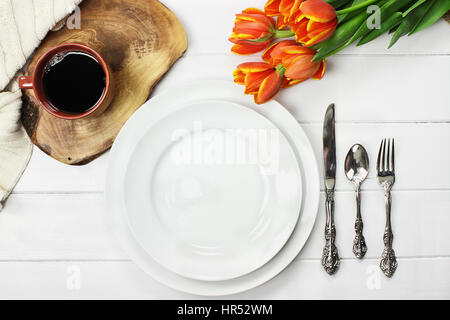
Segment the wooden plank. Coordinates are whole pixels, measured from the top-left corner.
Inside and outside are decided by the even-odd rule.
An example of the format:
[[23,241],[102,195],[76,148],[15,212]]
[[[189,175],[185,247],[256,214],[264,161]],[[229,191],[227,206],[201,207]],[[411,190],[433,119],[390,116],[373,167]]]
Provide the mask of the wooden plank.
[[[443,225],[448,226],[450,219],[448,214],[450,207],[450,191],[392,191],[392,223],[394,235],[394,249],[398,257],[450,256],[450,244],[448,240],[448,233]],[[380,259],[383,248],[383,236],[385,221],[384,192],[380,191],[367,191],[362,193],[362,211],[364,226],[364,234],[368,248],[366,258]],[[336,196],[335,209],[335,219],[337,231],[337,244],[341,257],[353,259],[352,246],[354,235],[354,223],[356,212],[355,196],[353,192],[338,192]],[[299,257],[300,259],[315,258],[319,257],[324,244],[325,210],[324,206],[325,196],[322,191],[318,217],[310,238],[307,244]]]
[[[368,122],[450,122],[450,110],[448,106],[450,99],[450,73],[443,71],[450,69],[450,56],[337,56],[329,59],[325,76],[321,81],[310,80],[280,92],[276,99],[286,107],[301,122],[322,122],[325,109],[331,102],[337,103],[337,121],[353,122],[357,121]],[[226,56],[203,55],[199,56],[190,56],[179,60],[156,89],[156,94],[187,82],[203,79],[211,79],[233,81],[232,73],[238,64],[248,61],[259,61],[259,58],[232,55]]]
[[123,259],[127,257],[121,250],[113,235],[109,233],[105,223],[107,218],[104,214],[103,203],[103,196],[99,194],[86,194],[80,195],[13,195],[0,216],[0,236],[3,240],[0,246],[0,260],[32,260],[37,259],[41,260],[62,259]]
[[21,179],[13,192],[19,193],[36,192],[40,193],[51,192],[101,192],[104,188],[104,179],[107,165],[107,161],[109,153],[104,154],[94,161],[83,166],[71,166],[61,163],[45,154],[35,146],[31,160]]
[[[228,299],[450,299],[450,258],[437,259],[433,258],[423,259],[399,259],[399,270],[392,279],[387,279],[378,268],[378,261],[371,260],[359,261],[343,261],[341,270],[333,277],[328,276],[322,269],[319,260],[295,262],[279,275],[264,285],[241,294],[224,297]],[[117,262],[100,261],[96,262],[64,261],[66,262],[0,262],[0,299],[198,299],[202,297],[180,293],[158,283],[132,263],[127,261]]]
[[[240,12],[247,7],[264,8],[265,0],[248,0],[244,2],[240,0],[215,1],[201,0],[180,1],[178,0],[163,0],[163,3],[171,9],[180,19],[189,37],[189,44],[188,55],[202,53],[226,53],[230,52],[231,44],[227,40],[231,33],[235,14]],[[450,35],[450,28],[448,24],[442,20],[435,25],[421,32],[410,37],[404,37],[391,49],[387,49],[390,39],[388,35],[383,36],[361,47],[350,47],[340,53],[344,54],[417,54],[450,54],[450,44],[447,40]]]
[[[450,180],[445,177],[450,177],[450,148],[444,143],[438,143],[438,141],[444,141],[450,138],[450,123],[431,123],[427,124],[407,123],[360,124],[356,123],[338,123],[336,131],[337,139],[337,159],[338,163],[337,174],[337,190],[352,190],[352,186],[347,180],[344,174],[343,165],[345,157],[350,147],[355,143],[360,143],[365,146],[369,154],[371,164],[369,178],[363,185],[363,189],[376,190],[381,190],[376,180],[375,165],[380,142],[383,137],[394,137],[396,141],[397,180],[394,188],[398,190],[437,189],[450,189]],[[71,167],[58,163],[36,149],[30,164],[14,192],[18,193],[73,192],[102,192],[107,163],[108,154],[88,165],[81,167]],[[308,123],[302,125],[310,139],[320,166],[323,166],[322,155],[322,123]],[[346,111],[337,106],[337,113],[338,122]],[[433,170],[425,170],[432,165]]]
[[237,296],[242,299],[256,297],[260,299],[448,299],[450,295],[450,276],[447,271],[450,266],[450,259],[399,259],[399,267],[392,279],[386,278],[379,269],[377,260],[370,260],[358,261],[354,260],[342,261],[341,270],[332,278],[322,270],[319,260],[311,261],[298,261],[292,264],[276,278],[259,288]]
[[[104,211],[103,198],[102,194],[73,194],[33,195],[13,195],[0,216],[0,261],[19,260],[86,260],[90,259],[113,260],[127,259],[126,255],[120,248],[118,243],[107,227],[108,213]],[[421,191],[413,192],[393,191],[393,212],[392,221],[395,235],[394,247],[399,257],[423,257],[450,256],[450,246],[447,229],[450,222],[450,191]],[[378,258],[382,250],[382,236],[384,229],[384,200],[382,192],[369,191],[362,194],[362,210],[364,221],[364,232],[369,249],[367,254],[368,258]],[[354,231],[355,202],[353,191],[337,192],[336,201],[337,244],[343,258],[354,259],[351,250]],[[316,259],[320,258],[324,242],[323,233],[325,218],[322,193],[321,205],[316,223],[308,243],[298,259]]]
[[[381,190],[376,178],[376,162],[381,140],[386,137],[391,137],[395,138],[396,181],[393,190],[446,189],[450,188],[450,181],[445,178],[450,176],[450,168],[448,164],[450,160],[450,147],[438,142],[450,138],[450,123],[430,124],[391,123],[383,124],[349,124],[337,123],[336,128],[337,150],[337,190],[353,190],[353,186],[347,179],[344,172],[344,160],[352,144],[359,143],[365,146],[369,155],[370,165],[369,178],[363,183],[363,189]],[[323,176],[322,135],[322,124],[309,124],[303,126],[308,134],[319,163],[321,176]],[[344,112],[337,111],[337,119]]]

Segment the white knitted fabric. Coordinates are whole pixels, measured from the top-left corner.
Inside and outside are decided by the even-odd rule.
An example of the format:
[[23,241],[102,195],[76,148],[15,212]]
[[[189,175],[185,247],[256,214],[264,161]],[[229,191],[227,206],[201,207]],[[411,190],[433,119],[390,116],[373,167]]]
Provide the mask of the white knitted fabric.
[[16,72],[23,67],[28,58],[50,30],[59,21],[67,15],[71,13],[82,0],[0,0],[0,212],[5,201],[20,178],[27,165],[32,153],[32,144],[20,122],[21,92],[17,85]]

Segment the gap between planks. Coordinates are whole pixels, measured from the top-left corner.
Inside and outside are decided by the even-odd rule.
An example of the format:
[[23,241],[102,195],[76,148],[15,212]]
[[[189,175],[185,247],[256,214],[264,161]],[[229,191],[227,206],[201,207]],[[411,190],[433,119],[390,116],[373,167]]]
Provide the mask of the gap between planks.
[[[104,191],[47,191],[16,191],[12,192],[12,195],[55,195],[59,196],[72,195],[104,195]],[[450,188],[432,188],[428,189],[424,188],[422,189],[418,188],[412,189],[404,189],[394,188],[392,192],[446,192],[450,191]],[[355,191],[350,187],[347,189],[336,189],[334,193],[352,193]],[[372,189],[361,189],[365,193],[377,193],[383,190],[381,188],[380,186],[380,190]],[[320,192],[323,193],[326,192],[322,186]],[[374,180],[374,178],[366,178],[369,179]]]
[[[430,57],[439,56],[437,57],[446,56],[450,56],[450,53],[444,52],[440,53],[338,53],[333,56],[336,57]],[[232,53],[224,52],[226,53],[219,52],[193,53],[189,53],[187,50],[181,57],[180,59],[187,58],[208,56],[209,57],[217,56],[222,57],[236,57]],[[253,57],[258,58],[258,55],[248,55],[244,57]]]
[[[73,262],[88,263],[115,263],[134,262],[130,259],[98,259],[92,258],[94,259],[0,259],[0,263],[69,263]],[[428,260],[439,259],[450,259],[450,255],[425,255],[421,256],[407,256],[409,257],[398,256],[396,257],[398,261]],[[301,262],[321,262],[321,258],[303,258],[298,256],[290,263]],[[378,262],[380,258],[365,258],[362,260],[358,260],[352,257],[343,257],[339,259],[342,261],[369,261]]]

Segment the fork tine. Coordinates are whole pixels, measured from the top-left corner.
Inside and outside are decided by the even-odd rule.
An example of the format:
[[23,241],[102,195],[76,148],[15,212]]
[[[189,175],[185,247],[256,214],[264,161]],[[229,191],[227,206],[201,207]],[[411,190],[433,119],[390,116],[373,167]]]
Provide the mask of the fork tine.
[[391,169],[391,165],[390,167],[391,161],[390,155],[391,145],[391,139],[389,139],[391,138],[387,139],[387,149],[386,162],[385,167],[386,165],[386,171],[390,171]]
[[391,164],[391,168],[392,172],[395,172],[395,154],[394,145],[395,141],[394,143],[394,138],[392,138],[392,149]]
[[383,139],[383,143],[382,158],[382,166],[381,171],[384,173],[386,170],[386,139]]
[[376,168],[378,173],[382,172],[381,171],[381,166],[380,168],[381,162],[380,163],[381,156],[383,143],[383,139],[382,142],[381,142],[378,154]]

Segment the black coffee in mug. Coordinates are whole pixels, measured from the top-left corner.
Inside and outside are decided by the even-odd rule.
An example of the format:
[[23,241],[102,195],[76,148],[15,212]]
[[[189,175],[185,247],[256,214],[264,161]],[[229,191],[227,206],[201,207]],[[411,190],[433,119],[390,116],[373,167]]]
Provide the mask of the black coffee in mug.
[[105,72],[101,64],[92,56],[86,53],[79,51],[71,51],[58,54],[46,65],[42,80],[44,92],[47,98],[54,108],[65,113],[72,114],[78,114],[86,112],[93,108],[99,102],[103,96],[106,88],[106,77]]

